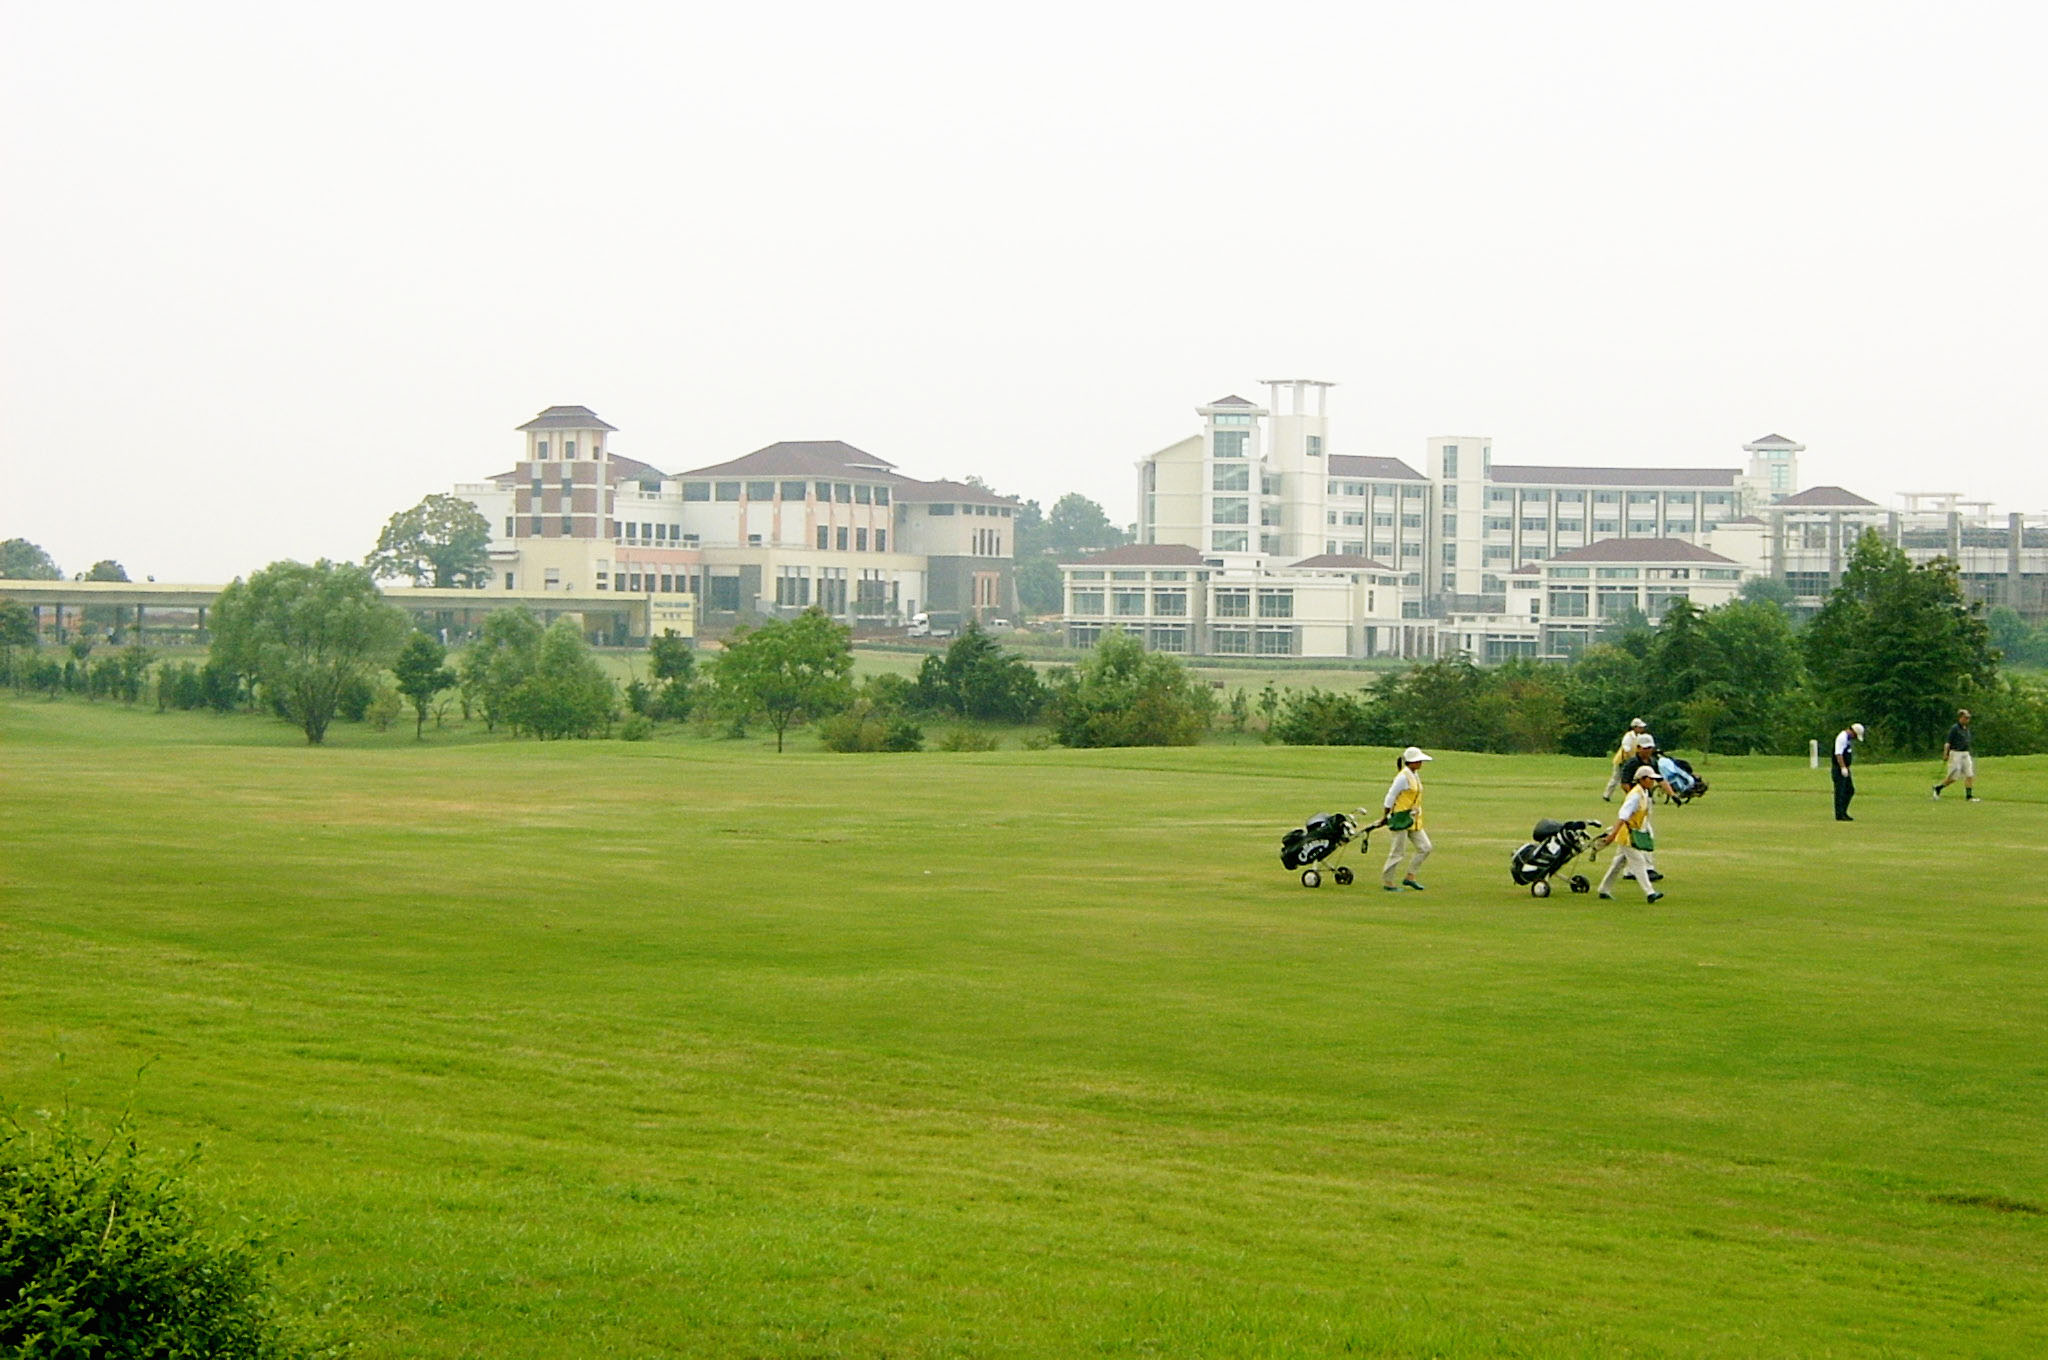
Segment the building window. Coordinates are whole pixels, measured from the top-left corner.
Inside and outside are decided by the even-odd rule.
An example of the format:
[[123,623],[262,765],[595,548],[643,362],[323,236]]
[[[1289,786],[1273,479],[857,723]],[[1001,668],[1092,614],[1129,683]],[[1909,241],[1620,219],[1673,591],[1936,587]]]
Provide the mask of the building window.
[[1293,618],[1293,591],[1289,589],[1259,589],[1258,594],[1258,606],[1259,618]]
[[1212,489],[1217,491],[1236,492],[1245,492],[1249,490],[1250,467],[1247,463],[1214,464],[1212,474]]
[[854,504],[872,504],[872,487],[868,484],[854,484]]
[[885,506],[890,504],[890,497],[889,488],[885,486],[875,486],[873,490],[873,503],[879,506]]
[[1446,566],[1455,566],[1457,562],[1457,547],[1455,543],[1443,543],[1441,547],[1442,563]]
[[714,484],[714,500],[721,502],[736,502],[740,499],[741,483],[734,481],[728,482],[718,482]]
[[836,530],[836,549],[843,552],[849,550],[849,526],[838,526]]
[[1251,613],[1251,598],[1249,589],[1218,589],[1214,595],[1217,617],[1230,617],[1249,618]]
[[954,516],[956,507],[950,503],[933,503],[928,505],[927,510],[928,516]]
[[1217,414],[1211,418],[1214,424],[1220,426],[1249,426],[1252,422],[1252,417],[1248,414]]
[[1247,530],[1213,529],[1211,533],[1211,550],[1219,552],[1243,552],[1248,550],[1249,535]]
[[852,503],[852,485],[848,483],[833,483],[833,500],[837,503]]
[[1077,590],[1072,592],[1072,612],[1078,615],[1091,616],[1101,616],[1105,611],[1105,593],[1099,589]]
[[1294,635],[1293,630],[1260,629],[1255,636],[1255,655],[1281,656],[1292,655],[1294,651],[1293,641]]
[[573,536],[573,518],[568,515],[564,515],[561,520],[561,533],[563,537]]
[[1589,616],[1589,599],[1586,590],[1564,590],[1552,589],[1549,593],[1549,616],[1560,618],[1583,618]]
[[868,543],[869,531],[865,528],[856,528],[855,533],[855,540],[854,547],[856,551],[864,552],[868,550]]
[[562,446],[563,458],[567,460],[572,460],[577,456],[576,443],[573,439],[565,439]]
[[1305,439],[1307,456],[1313,458],[1321,458],[1323,451],[1323,438],[1318,435],[1307,435]]
[[1141,590],[1120,590],[1112,591],[1114,612],[1119,617],[1143,616],[1146,611],[1146,593]]
[[1443,450],[1443,476],[1448,479],[1455,479],[1458,475],[1458,460],[1459,450],[1457,445],[1444,445]]
[[821,525],[816,528],[816,547],[820,550],[828,550],[830,545],[830,526]]
[[538,439],[535,445],[537,458],[544,460],[550,458],[549,447],[549,441],[545,439]]
[[1157,615],[1176,617],[1185,616],[1187,612],[1187,593],[1183,590],[1158,590],[1153,593],[1153,613]]
[[887,531],[883,529],[876,529],[873,534],[874,544],[874,551],[879,552],[887,552]]
[[1212,433],[1214,456],[1220,458],[1242,458],[1246,456],[1246,448],[1249,436],[1247,431],[1232,431],[1218,430]]
[[1251,651],[1251,636],[1248,630],[1241,629],[1217,629],[1212,636],[1212,650],[1217,655],[1249,655]]

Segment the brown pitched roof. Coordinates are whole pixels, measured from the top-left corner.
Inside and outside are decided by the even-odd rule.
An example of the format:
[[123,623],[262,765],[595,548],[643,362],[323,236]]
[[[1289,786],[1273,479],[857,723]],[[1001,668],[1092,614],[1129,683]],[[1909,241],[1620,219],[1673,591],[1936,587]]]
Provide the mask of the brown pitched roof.
[[614,432],[616,428],[603,421],[586,407],[579,405],[557,405],[547,408],[532,420],[518,427],[520,432],[554,429],[595,429]]
[[1322,554],[1295,562],[1293,566],[1301,568],[1313,568],[1380,571],[1391,572],[1397,570],[1370,558],[1354,554]]
[[1328,458],[1327,475],[1332,476],[1380,480],[1427,481],[1425,477],[1401,460],[1394,458],[1333,454]]
[[895,465],[840,441],[787,441],[775,443],[728,462],[698,468],[678,475],[694,478],[712,476],[753,477],[869,477],[888,472]]
[[1184,544],[1130,544],[1070,559],[1063,559],[1061,565],[1120,566],[1200,567],[1207,564],[1200,550]]
[[664,480],[667,475],[651,465],[614,453],[609,455],[609,480],[613,482],[630,481]]
[[1734,487],[1739,475],[1734,469],[1695,468],[1607,468],[1564,466],[1511,465],[1495,463],[1489,476],[1494,483],[1544,484],[1570,486],[1711,487]]
[[1666,538],[1610,538],[1582,547],[1559,552],[1545,560],[1549,563],[1699,563],[1738,565],[1734,560],[1708,550],[1685,540]]
[[1817,486],[1775,502],[1773,508],[1783,507],[1788,508],[1877,508],[1877,504],[1837,486]]
[[908,503],[959,502],[1021,506],[1021,500],[966,483],[947,480],[922,481],[892,474],[890,480],[895,489],[894,496],[900,502]]

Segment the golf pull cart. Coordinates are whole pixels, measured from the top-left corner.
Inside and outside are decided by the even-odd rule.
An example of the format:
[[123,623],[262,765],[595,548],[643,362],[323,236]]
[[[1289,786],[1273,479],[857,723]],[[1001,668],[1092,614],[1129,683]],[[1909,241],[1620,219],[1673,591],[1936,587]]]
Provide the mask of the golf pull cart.
[[1362,850],[1370,834],[1361,830],[1359,822],[1346,814],[1332,813],[1311,818],[1305,825],[1287,832],[1281,842],[1280,856],[1283,866],[1291,871],[1299,870],[1301,884],[1309,889],[1319,887],[1323,880],[1323,868],[1327,867],[1334,882],[1340,886],[1352,884],[1355,876],[1350,865],[1327,863],[1355,840]]
[[[1537,822],[1532,830],[1532,839],[1514,852],[1510,864],[1510,876],[1516,884],[1528,886],[1533,897],[1546,899],[1553,891],[1552,880],[1587,850],[1602,827],[1598,821],[1558,821],[1546,818]],[[1566,880],[1571,893],[1582,894],[1591,890],[1590,880],[1583,874],[1573,874]]]

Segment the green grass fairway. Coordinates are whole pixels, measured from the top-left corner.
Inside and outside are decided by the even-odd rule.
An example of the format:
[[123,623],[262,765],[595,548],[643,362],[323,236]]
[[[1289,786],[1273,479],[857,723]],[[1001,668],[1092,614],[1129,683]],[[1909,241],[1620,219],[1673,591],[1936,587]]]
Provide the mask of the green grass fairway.
[[1392,753],[1255,747],[854,757],[670,736],[650,743],[305,744],[283,724],[0,699],[0,1104],[136,1112],[146,1142],[207,1147],[196,1174],[207,1199],[277,1229],[285,1284],[376,1357],[2038,1356],[2048,1351],[2048,758],[1983,760],[1981,807],[1927,799],[1933,764],[1863,768],[1854,824],[1831,820],[1826,773],[1792,760],[1715,761],[1705,802],[1657,814],[1668,899],[1531,898],[1506,880],[1505,859],[1539,815],[1601,815],[1602,762],[1441,754],[1430,770],[1428,892],[1300,886],[1276,862],[1279,833],[1311,813],[1379,801]]

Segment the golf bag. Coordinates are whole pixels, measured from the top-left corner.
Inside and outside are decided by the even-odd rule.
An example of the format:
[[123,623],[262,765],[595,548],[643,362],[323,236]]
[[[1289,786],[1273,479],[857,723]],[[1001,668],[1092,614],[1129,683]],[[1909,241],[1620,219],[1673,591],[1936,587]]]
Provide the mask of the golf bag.
[[[1360,834],[1357,822],[1345,813],[1330,813],[1311,818],[1303,826],[1286,832],[1281,841],[1280,856],[1282,866],[1291,871],[1300,870],[1304,887],[1320,886],[1321,874],[1314,866],[1334,855]],[[1338,866],[1334,875],[1339,884],[1352,882],[1352,872],[1348,866]]]
[[[1510,873],[1515,884],[1528,886],[1535,897],[1548,897],[1551,891],[1550,879],[1562,871],[1589,846],[1601,824],[1587,821],[1561,821],[1545,818],[1537,822],[1532,830],[1532,840],[1516,850],[1511,858]],[[1575,894],[1590,891],[1590,880],[1583,875],[1572,875],[1568,885]]]
[[1708,787],[1706,780],[1695,773],[1689,762],[1669,756],[1659,756],[1659,773],[1663,776],[1670,803],[1681,805],[1706,794]]

